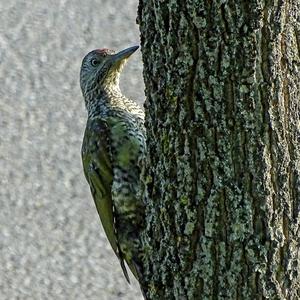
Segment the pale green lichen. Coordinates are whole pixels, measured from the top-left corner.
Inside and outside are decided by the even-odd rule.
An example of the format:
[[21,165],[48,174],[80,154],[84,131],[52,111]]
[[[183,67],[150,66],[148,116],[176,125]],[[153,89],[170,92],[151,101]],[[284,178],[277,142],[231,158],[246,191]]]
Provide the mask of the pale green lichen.
[[262,1],[227,4],[228,1],[213,1],[208,5],[203,1],[187,0],[183,8],[177,0],[151,2],[143,1],[141,28],[143,43],[144,74],[148,98],[146,105],[146,121],[148,128],[148,142],[152,149],[147,159],[146,173],[152,174],[147,197],[147,233],[152,236],[146,239],[149,247],[146,280],[150,283],[151,299],[253,299],[259,298],[282,299],[297,299],[299,290],[300,274],[295,271],[300,264],[296,249],[300,247],[298,238],[299,226],[300,173],[299,116],[298,111],[299,91],[297,67],[299,62],[297,35],[294,28],[300,27],[296,16],[299,9],[295,1],[288,4],[283,1],[271,5]]

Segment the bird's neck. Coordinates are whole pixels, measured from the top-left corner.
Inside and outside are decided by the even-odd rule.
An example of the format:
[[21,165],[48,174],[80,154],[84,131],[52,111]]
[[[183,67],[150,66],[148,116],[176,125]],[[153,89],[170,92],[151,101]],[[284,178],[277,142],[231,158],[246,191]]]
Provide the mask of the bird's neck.
[[92,116],[96,114],[103,113],[114,108],[118,108],[119,106],[123,106],[123,101],[124,97],[121,92],[119,86],[120,85],[107,85],[94,90],[95,91],[89,91],[91,92],[86,95],[85,96],[85,100],[86,106],[88,113],[89,116]]

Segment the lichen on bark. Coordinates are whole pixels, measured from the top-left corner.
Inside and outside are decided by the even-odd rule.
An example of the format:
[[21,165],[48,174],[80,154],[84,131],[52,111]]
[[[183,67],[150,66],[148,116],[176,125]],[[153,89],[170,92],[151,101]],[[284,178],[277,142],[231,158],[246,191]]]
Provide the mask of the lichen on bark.
[[140,26],[147,100],[145,104],[148,152],[143,178],[146,187],[144,197],[147,209],[147,227],[143,235],[146,258],[145,263],[145,278],[150,299],[300,299],[300,85],[299,81],[300,53],[300,4],[298,0],[276,1],[210,1],[140,0],[138,20]]

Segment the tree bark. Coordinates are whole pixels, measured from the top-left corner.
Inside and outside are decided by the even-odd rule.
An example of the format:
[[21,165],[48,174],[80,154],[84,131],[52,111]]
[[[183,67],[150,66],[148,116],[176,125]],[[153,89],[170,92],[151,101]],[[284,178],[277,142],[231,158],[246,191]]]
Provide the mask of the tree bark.
[[143,235],[145,251],[145,278],[148,299],[300,299],[300,85],[299,81],[300,55],[300,0],[250,1],[210,1],[140,0],[138,18],[140,26],[147,101],[145,105],[148,153],[143,178],[146,188],[144,194],[147,211],[147,227]]

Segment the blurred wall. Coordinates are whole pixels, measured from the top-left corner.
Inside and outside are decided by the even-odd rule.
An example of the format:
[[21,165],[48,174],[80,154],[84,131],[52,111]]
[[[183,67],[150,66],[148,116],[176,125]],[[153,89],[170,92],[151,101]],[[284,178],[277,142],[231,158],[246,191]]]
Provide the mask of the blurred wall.
[[[119,50],[139,43],[139,32],[135,22],[138,0],[119,1],[111,0],[70,1],[66,0],[47,1],[41,0],[0,0],[0,183],[0,299],[141,299],[137,284],[130,286],[125,282],[118,262],[105,238],[97,213],[82,171],[80,152],[81,144],[86,118],[86,114],[79,86],[79,71],[82,58],[90,49],[106,47]],[[131,57],[121,79],[124,94],[142,103],[144,97],[143,90],[141,56],[138,52]]]

